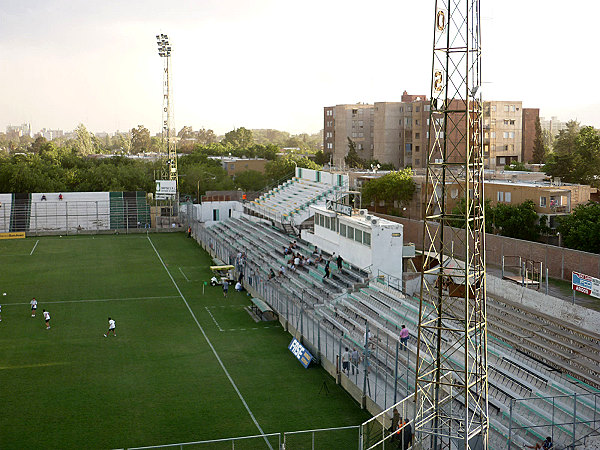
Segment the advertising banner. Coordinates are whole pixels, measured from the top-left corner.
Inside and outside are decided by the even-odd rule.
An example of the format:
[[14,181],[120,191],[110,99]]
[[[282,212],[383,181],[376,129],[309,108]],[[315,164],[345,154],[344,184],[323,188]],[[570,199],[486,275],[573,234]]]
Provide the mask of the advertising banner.
[[306,349],[298,340],[294,338],[291,342],[288,348],[306,369],[309,365],[313,358],[313,356]]
[[584,274],[576,272],[572,272],[572,289],[578,292],[581,292],[588,295],[600,298],[600,279]]

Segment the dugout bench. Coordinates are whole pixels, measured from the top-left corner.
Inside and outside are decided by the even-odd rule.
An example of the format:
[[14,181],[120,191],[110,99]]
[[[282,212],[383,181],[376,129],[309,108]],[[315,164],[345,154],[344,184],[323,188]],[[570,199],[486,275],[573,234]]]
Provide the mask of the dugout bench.
[[277,320],[277,315],[267,303],[262,300],[258,298],[251,298],[252,303],[251,308],[253,313],[262,320],[266,321],[270,321]]

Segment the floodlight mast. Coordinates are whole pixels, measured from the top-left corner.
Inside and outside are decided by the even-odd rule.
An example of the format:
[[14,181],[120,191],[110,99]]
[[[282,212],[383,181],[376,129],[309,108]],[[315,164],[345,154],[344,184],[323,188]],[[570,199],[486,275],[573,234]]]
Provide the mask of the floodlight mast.
[[[481,143],[482,127],[480,0],[436,0],[430,109],[430,124],[426,181],[427,199],[423,224],[423,254],[417,347],[415,440],[424,448],[439,449],[486,449],[489,430],[485,256],[484,181],[484,156]],[[457,214],[448,201],[459,201],[464,213]]]
[[[177,164],[176,141],[173,113],[171,79],[170,72],[172,47],[166,34],[156,35],[158,54],[164,60],[163,79],[163,98],[162,121],[162,140],[161,151],[159,158],[161,161],[161,179],[166,180],[175,180],[178,192],[178,173]],[[166,158],[164,153],[166,148]]]

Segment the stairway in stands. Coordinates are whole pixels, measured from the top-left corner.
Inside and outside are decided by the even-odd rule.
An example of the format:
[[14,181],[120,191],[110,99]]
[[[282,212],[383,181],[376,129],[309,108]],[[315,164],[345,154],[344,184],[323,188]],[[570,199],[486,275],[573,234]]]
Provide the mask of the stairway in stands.
[[31,194],[27,193],[17,193],[13,194],[10,223],[10,232],[25,232],[29,230],[29,226],[31,214]]

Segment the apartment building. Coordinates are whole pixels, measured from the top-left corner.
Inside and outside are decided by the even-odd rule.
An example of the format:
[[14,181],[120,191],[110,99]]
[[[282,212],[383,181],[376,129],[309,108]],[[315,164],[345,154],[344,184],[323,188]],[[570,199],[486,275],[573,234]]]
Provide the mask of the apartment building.
[[[359,156],[365,159],[376,159],[382,163],[392,163],[396,168],[409,167],[416,169],[425,168],[427,164],[430,127],[430,103],[425,95],[411,95],[404,91],[400,102],[377,102],[372,105],[366,104],[340,105],[324,108],[324,151],[332,153],[335,167],[344,167],[344,159],[348,151],[348,138],[356,142]],[[524,110],[520,101],[484,101],[483,116],[483,140],[484,164],[487,169],[501,169],[506,165],[516,161],[528,161],[532,158],[535,136],[535,123],[539,114],[539,108],[528,108]],[[462,157],[462,141],[465,133],[453,126],[448,138],[453,144],[449,147],[448,160],[458,162]],[[464,109],[456,105],[456,110]]]
[[550,135],[554,137],[558,135],[561,130],[567,129],[567,123],[559,120],[556,116],[553,116],[549,119],[545,119],[547,118],[541,117],[540,119],[542,130],[549,131]]
[[338,167],[344,167],[345,163],[344,158],[347,156],[349,148],[348,143],[348,138],[355,142],[357,152],[360,158],[367,159],[373,159],[374,108],[373,104],[356,103],[358,104],[346,104],[329,107],[324,107],[324,129],[323,133],[324,139],[324,151],[333,154],[333,164]]

